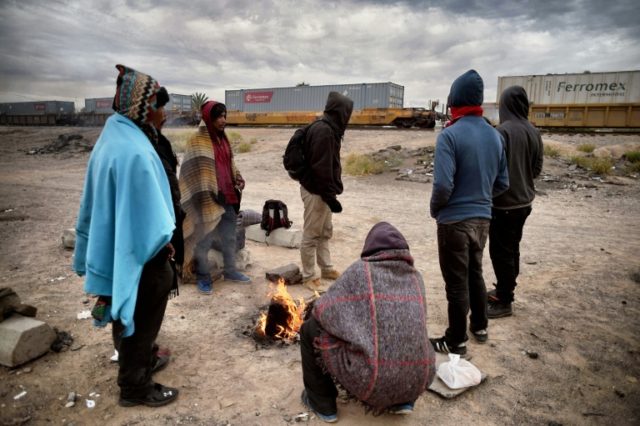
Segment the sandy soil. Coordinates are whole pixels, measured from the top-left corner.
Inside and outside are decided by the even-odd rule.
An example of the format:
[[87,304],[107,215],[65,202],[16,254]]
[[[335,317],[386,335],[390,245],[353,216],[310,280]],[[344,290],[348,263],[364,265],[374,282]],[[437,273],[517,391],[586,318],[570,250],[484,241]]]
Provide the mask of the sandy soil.
[[[90,309],[91,299],[82,292],[82,281],[70,269],[72,253],[61,248],[61,231],[74,227],[88,154],[67,152],[27,155],[28,151],[45,146],[64,133],[79,133],[93,142],[100,129],[2,127],[0,135],[0,286],[11,286],[25,302],[38,306],[38,318],[72,335],[75,341],[67,351],[49,354],[15,369],[0,367],[0,424],[108,424],[285,425],[304,409],[299,400],[302,384],[298,345],[261,348],[243,334],[267,299],[266,270],[299,260],[299,251],[247,242],[254,263],[248,271],[254,282],[249,285],[217,283],[213,296],[201,296],[191,284],[182,287],[179,297],[170,301],[158,343],[172,349],[174,361],[155,377],[160,382],[180,388],[179,401],[163,408],[121,408],[117,404],[116,366],[108,360],[112,353],[109,330],[93,328],[89,320],[75,319],[78,312]],[[419,398],[413,415],[401,418],[364,416],[362,408],[352,403],[339,405],[340,423],[357,425],[418,424],[639,424],[640,416],[640,181],[632,177],[593,179],[585,173],[570,173],[563,162],[546,159],[541,191],[527,224],[522,249],[522,267],[513,317],[490,321],[489,344],[468,344],[473,362],[490,377],[485,383],[453,400],[444,400],[429,391]],[[405,235],[427,286],[429,334],[439,336],[447,326],[444,286],[437,259],[436,224],[427,214],[431,185],[395,180],[394,172],[373,177],[344,177],[343,213],[334,217],[333,259],[341,270],[357,258],[369,227],[382,219],[394,223]],[[260,211],[264,200],[274,198],[286,201],[295,227],[302,223],[302,205],[297,184],[285,175],[279,160],[292,129],[235,129],[246,141],[256,138],[252,151],[236,157],[247,183],[242,207]],[[434,144],[438,131],[348,130],[342,153],[366,153],[397,144],[410,149]],[[640,146],[639,136],[600,135],[592,136],[545,134],[544,141],[570,150],[583,141],[603,146]],[[485,252],[485,277],[488,287],[495,280],[488,256]],[[75,407],[64,408],[69,391],[81,395]],[[290,289],[294,296],[310,297],[308,290],[296,285]],[[95,399],[95,408],[87,408],[85,399]],[[28,393],[19,400],[13,398],[24,390]],[[533,359],[526,352],[536,352],[540,357]],[[320,424],[314,416],[309,423]]]

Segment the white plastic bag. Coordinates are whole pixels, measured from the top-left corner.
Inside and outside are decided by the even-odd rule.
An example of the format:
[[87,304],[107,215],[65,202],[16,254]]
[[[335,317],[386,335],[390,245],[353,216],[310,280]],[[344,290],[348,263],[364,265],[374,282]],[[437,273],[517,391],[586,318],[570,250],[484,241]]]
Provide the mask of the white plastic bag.
[[460,358],[460,355],[456,354],[449,354],[449,361],[441,363],[437,370],[437,375],[450,389],[459,389],[478,385],[481,381],[481,372],[472,364],[468,361]]

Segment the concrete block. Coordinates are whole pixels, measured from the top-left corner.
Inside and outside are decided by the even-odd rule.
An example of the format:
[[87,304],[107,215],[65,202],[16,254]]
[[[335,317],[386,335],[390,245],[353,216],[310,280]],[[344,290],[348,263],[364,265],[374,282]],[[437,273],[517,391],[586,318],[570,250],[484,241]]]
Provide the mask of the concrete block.
[[48,351],[56,337],[55,333],[49,325],[41,321],[35,319],[15,314],[0,323],[0,364],[10,367],[14,367],[25,363],[42,355]]
[[73,250],[75,247],[76,237],[76,233],[75,229],[67,229],[63,231],[62,238],[62,244],[65,249],[69,249]]
[[[245,271],[252,264],[250,253],[247,249],[242,249],[237,252],[236,257],[236,269],[239,271]],[[208,259],[212,269],[222,269],[224,265],[223,257],[221,252],[211,249],[208,253]]]
[[246,237],[251,240],[269,245],[274,245],[289,248],[299,248],[301,243],[302,235],[302,231],[295,228],[279,228],[271,232],[267,238],[266,231],[260,228],[259,224],[246,227]]
[[291,263],[287,265],[276,268],[266,272],[266,279],[276,284],[280,278],[284,279],[286,285],[302,284],[302,275],[299,268],[296,264]]

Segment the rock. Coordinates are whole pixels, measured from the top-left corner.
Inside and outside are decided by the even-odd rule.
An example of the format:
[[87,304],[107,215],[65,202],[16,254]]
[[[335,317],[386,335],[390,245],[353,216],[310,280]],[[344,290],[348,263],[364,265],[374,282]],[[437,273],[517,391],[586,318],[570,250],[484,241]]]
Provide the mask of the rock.
[[76,237],[76,233],[75,229],[67,229],[63,231],[62,238],[62,244],[65,249],[71,249],[71,250],[75,248]]
[[50,346],[55,339],[56,335],[49,325],[41,321],[15,314],[0,323],[0,364],[10,367],[14,367],[25,363],[42,355],[48,351]]
[[284,279],[286,285],[302,284],[302,275],[299,268],[296,264],[291,263],[287,265],[276,268],[266,272],[266,279],[276,284],[280,278]]
[[[251,261],[250,252],[246,249],[240,249],[236,254],[236,269],[239,271],[245,271],[251,265]],[[208,253],[208,257],[210,265],[215,265],[218,269],[222,269],[224,265],[223,257],[221,252],[212,249]]]
[[301,243],[302,235],[302,231],[294,228],[280,228],[273,230],[267,238],[266,231],[260,228],[259,224],[246,227],[246,237],[253,241],[289,248],[299,248]]

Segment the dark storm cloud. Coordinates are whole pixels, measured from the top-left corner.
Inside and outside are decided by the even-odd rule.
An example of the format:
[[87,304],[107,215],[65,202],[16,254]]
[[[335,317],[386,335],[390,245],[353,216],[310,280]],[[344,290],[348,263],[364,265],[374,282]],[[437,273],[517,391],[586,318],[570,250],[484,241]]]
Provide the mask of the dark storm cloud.
[[303,81],[313,84],[330,84],[391,81],[405,86],[405,105],[425,106],[429,99],[445,98],[453,78],[471,67],[477,69],[485,79],[488,100],[495,96],[496,76],[633,69],[640,63],[636,2],[556,1],[408,1],[394,1],[234,0],[84,0],[46,1],[0,1],[0,100],[18,100],[44,97],[57,99],[112,96],[118,62],[151,74],[175,93],[203,92],[222,100],[225,89],[290,86]]

